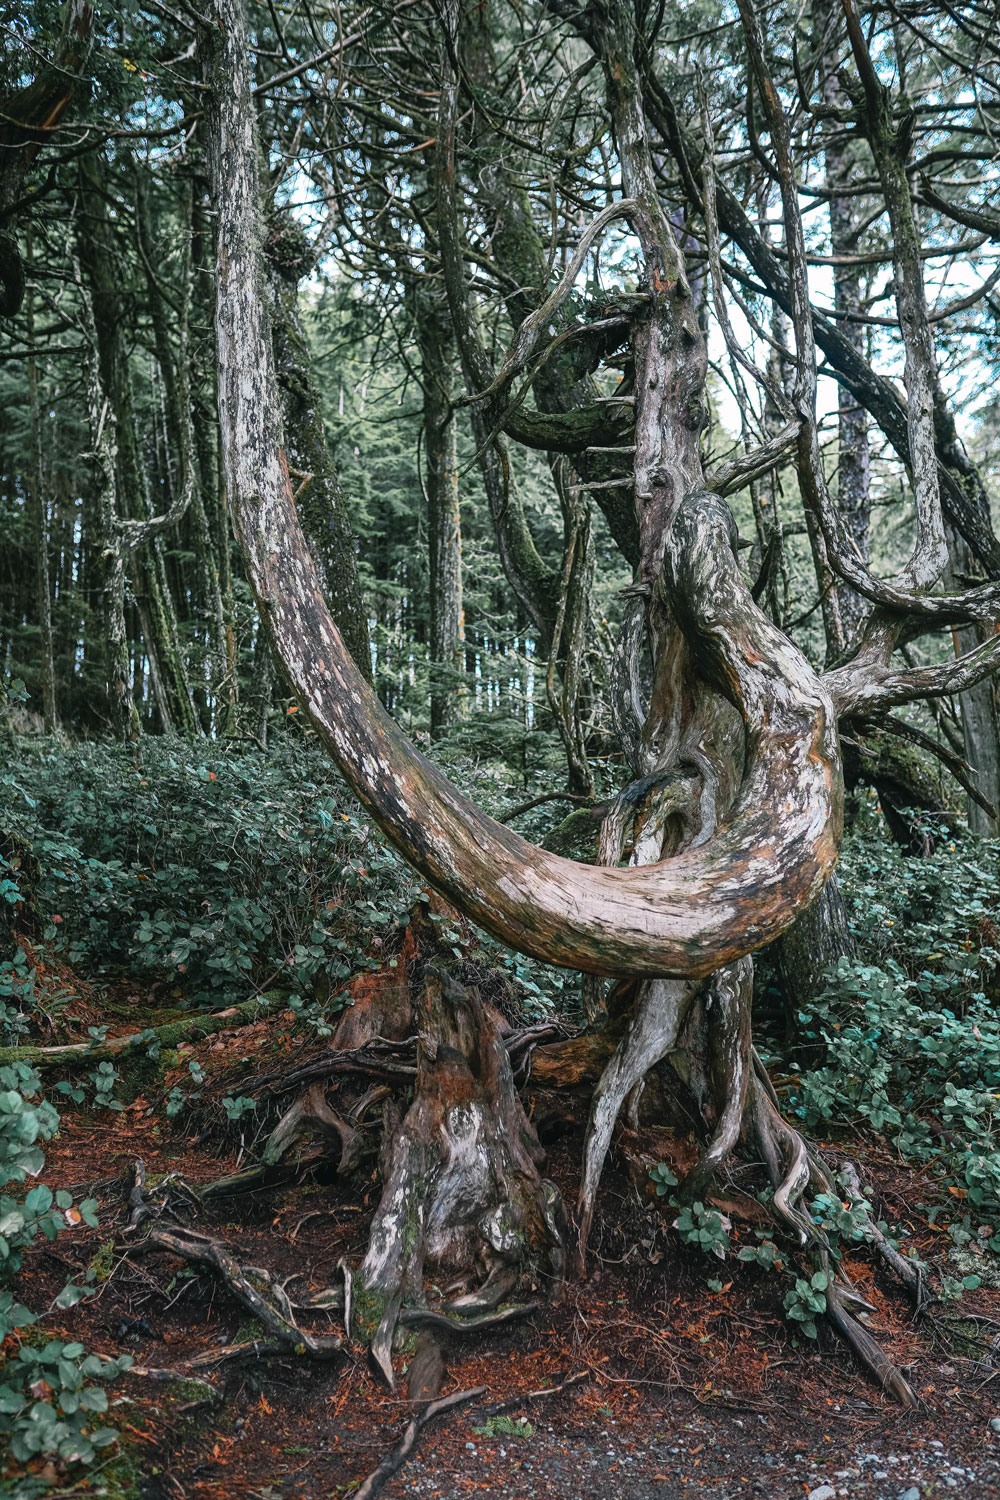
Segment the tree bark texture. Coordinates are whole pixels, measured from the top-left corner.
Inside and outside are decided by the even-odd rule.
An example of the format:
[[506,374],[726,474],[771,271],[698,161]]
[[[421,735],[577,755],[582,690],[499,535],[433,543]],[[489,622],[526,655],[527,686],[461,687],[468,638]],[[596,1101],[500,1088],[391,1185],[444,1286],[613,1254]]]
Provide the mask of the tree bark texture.
[[[848,193],[858,158],[850,145],[837,140],[826,149],[826,184],[833,194],[829,201],[831,254],[840,261],[833,268],[834,307],[842,319],[840,326],[844,337],[853,343],[859,355],[863,353],[863,327],[850,319],[862,311],[861,269],[847,260],[856,253],[857,233],[855,201]],[[867,413],[845,383],[838,386],[837,502],[847,536],[865,562],[869,557],[870,484],[871,476]],[[848,645],[857,640],[870,609],[862,595],[841,580],[838,589],[841,616]],[[825,89],[825,101],[832,106],[845,102],[832,71]]]

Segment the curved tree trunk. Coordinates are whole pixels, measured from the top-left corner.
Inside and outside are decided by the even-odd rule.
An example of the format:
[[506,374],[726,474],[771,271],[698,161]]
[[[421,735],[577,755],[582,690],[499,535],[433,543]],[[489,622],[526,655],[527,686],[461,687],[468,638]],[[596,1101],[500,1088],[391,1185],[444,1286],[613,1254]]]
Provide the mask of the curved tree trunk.
[[[735,524],[722,499],[704,489],[698,440],[704,420],[705,347],[677,244],[657,197],[633,52],[632,21],[619,6],[588,11],[589,38],[602,62],[632,223],[646,266],[646,296],[630,330],[635,362],[635,489],[640,549],[638,574],[653,662],[652,698],[640,749],[642,779],[622,794],[608,819],[604,867],[583,866],[533,847],[483,815],[410,745],[355,669],[327,609],[296,515],[281,437],[257,246],[256,154],[241,0],[213,0],[213,171],[220,245],[218,319],[220,413],[226,474],[250,579],[279,661],[318,733],[378,823],[411,863],[467,915],[519,949],[579,970],[632,977],[620,990],[615,1044],[594,1092],[579,1206],[578,1263],[582,1264],[600,1174],[619,1110],[656,1062],[667,1055],[703,1126],[703,1150],[681,1191],[701,1194],[745,1132],[757,1143],[774,1186],[774,1213],[830,1273],[830,1314],[861,1354],[866,1337],[846,1309],[858,1303],[800,1202],[810,1183],[831,1187],[826,1171],[784,1121],[751,1044],[752,950],[780,935],[823,888],[836,862],[842,819],[842,781],[833,701],[802,655],[757,608],[738,567]],[[476,1000],[430,974],[420,995],[421,1049],[412,1106],[387,1135],[383,1195],[361,1276],[374,1355],[384,1373],[403,1302],[420,1318],[426,1256],[486,1277],[479,1303],[503,1296],[519,1273],[546,1260],[557,1270],[563,1235],[494,1025]],[[444,161],[449,163],[457,113],[457,78],[445,70],[439,127]],[[455,37],[458,3],[448,0],[444,20]],[[913,1393],[889,1368],[901,1400]],[[618,867],[626,841],[633,847],[629,866]]]

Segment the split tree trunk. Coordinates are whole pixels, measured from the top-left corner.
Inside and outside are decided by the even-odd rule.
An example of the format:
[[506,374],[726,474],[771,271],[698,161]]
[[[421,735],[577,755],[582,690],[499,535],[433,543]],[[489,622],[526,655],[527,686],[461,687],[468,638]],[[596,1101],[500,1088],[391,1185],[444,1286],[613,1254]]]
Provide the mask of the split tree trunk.
[[[679,250],[659,203],[642,111],[631,20],[621,8],[574,13],[603,64],[630,215],[646,264],[646,296],[631,328],[636,370],[634,479],[641,550],[639,573],[655,672],[641,751],[646,776],[618,799],[607,843],[631,826],[632,867],[578,865],[529,845],[483,815],[410,745],[355,669],[330,616],[297,519],[284,451],[258,249],[257,159],[241,0],[211,0],[213,173],[219,232],[218,338],[220,411],[225,468],[252,586],[282,667],[319,735],[375,819],[412,864],[472,918],[523,951],[582,970],[634,978],[623,990],[622,1035],[595,1091],[579,1207],[581,1259],[600,1174],[618,1110],[653,1065],[668,1053],[703,1126],[703,1150],[684,1187],[697,1194],[724,1165],[743,1130],[753,1136],[774,1185],[774,1212],[830,1273],[830,1314],[860,1352],[866,1337],[846,1311],[852,1295],[800,1201],[811,1183],[831,1191],[829,1176],[778,1112],[772,1088],[751,1047],[752,950],[780,935],[821,890],[836,862],[842,822],[842,784],[833,700],[802,654],[757,608],[739,569],[734,521],[722,499],[703,489],[698,437],[704,420],[705,348]],[[372,1347],[384,1371],[401,1301],[421,1298],[423,1259],[427,1253],[493,1279],[564,1239],[489,1016],[432,974],[422,993],[423,1053],[410,1112],[387,1139],[386,1185],[361,1279],[380,1316]],[[458,103],[457,77],[448,69],[441,90],[441,138],[453,139]],[[447,0],[443,20],[455,39],[458,4]],[[905,1382],[889,1370],[901,1399],[913,1399]]]

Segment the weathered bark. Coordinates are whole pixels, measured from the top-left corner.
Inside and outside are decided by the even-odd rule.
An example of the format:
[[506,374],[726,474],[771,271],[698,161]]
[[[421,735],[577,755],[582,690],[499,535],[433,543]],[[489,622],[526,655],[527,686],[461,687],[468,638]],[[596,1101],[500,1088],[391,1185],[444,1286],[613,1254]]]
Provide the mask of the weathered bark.
[[[650,540],[644,582],[676,610],[681,635],[701,674],[732,700],[744,722],[745,768],[731,813],[705,842],[643,870],[595,869],[546,855],[483,815],[418,754],[383,711],[354,669],[327,611],[295,512],[281,435],[257,249],[258,210],[253,194],[253,122],[241,89],[246,64],[228,39],[221,49],[231,84],[215,90],[214,178],[220,237],[218,319],[220,414],[229,493],[261,613],[300,702],[380,825],[423,873],[472,917],[525,951],[595,972],[699,977],[777,936],[826,880],[835,862],[842,806],[832,705],[805,659],[757,610],[735,564],[731,518],[719,498],[690,488],[703,410],[699,391],[663,377],[674,351],[664,344],[664,319],[636,332],[656,405],[663,402],[663,437],[653,420],[635,466],[643,529]],[[649,276],[683,352],[701,335],[686,328],[684,286],[654,261]],[[216,0],[226,37],[238,23],[230,0]]]
[[[219,230],[219,396],[226,475],[252,586],[280,663],[318,733],[375,819],[412,864],[469,916],[521,950],[583,970],[632,977],[618,989],[614,1048],[598,1082],[587,1139],[580,1203],[580,1258],[614,1121],[627,1096],[667,1052],[704,1128],[705,1146],[685,1188],[697,1193],[724,1164],[743,1129],[754,1131],[774,1185],[774,1214],[828,1268],[829,1250],[800,1205],[811,1178],[828,1182],[800,1136],[783,1122],[750,1040],[751,950],[782,933],[821,890],[835,864],[843,810],[833,701],[802,655],[757,608],[737,565],[735,525],[723,500],[704,489],[698,438],[704,420],[705,348],[678,246],[657,198],[635,61],[633,20],[621,7],[590,7],[585,20],[605,74],[630,218],[645,261],[646,287],[630,333],[635,362],[635,489],[640,550],[638,575],[653,663],[651,703],[638,752],[644,795],[623,794],[606,824],[606,866],[583,866],[536,849],[482,815],[409,745],[359,677],[329,614],[297,520],[281,438],[257,247],[256,157],[241,0],[213,0],[213,178]],[[407,1119],[387,1132],[386,1185],[363,1271],[373,1356],[385,1374],[402,1302],[423,1296],[423,1255],[481,1265],[490,1299],[510,1290],[509,1269],[563,1241],[510,1081],[496,1028],[474,999],[430,975],[422,993],[422,1059]],[[860,1305],[839,1269],[831,1267],[830,1314],[870,1365],[879,1365],[846,1309]],[[441,82],[441,136],[454,132],[457,80],[450,68]],[[457,0],[447,0],[443,21],[455,39]],[[888,1368],[901,1400],[913,1394]],[[630,831],[631,864],[618,867]]]
[[793,1038],[797,1029],[796,1013],[821,993],[826,983],[826,971],[843,956],[852,957],[856,948],[848,925],[846,909],[838,881],[835,874],[812,905],[774,946],[774,953],[785,1004],[786,1031]]
[[544,1156],[515,1090],[509,1059],[495,1022],[472,990],[466,991],[446,975],[427,971],[416,1010],[415,1025],[420,1038],[413,1100],[403,1120],[386,1136],[383,1196],[372,1226],[368,1251],[358,1274],[357,1307],[375,1328],[388,1316],[394,1322],[401,1306],[423,1306],[425,1265],[477,1274],[488,1288],[502,1283],[507,1290],[523,1271],[532,1269],[558,1278],[562,1272],[561,1204],[557,1188],[539,1175]]
[[[833,267],[834,303],[844,336],[853,343],[859,355],[863,354],[863,330],[860,322],[852,322],[850,316],[861,312],[862,289],[861,268],[848,259],[857,252],[856,202],[849,191],[857,163],[857,153],[839,135],[826,146],[826,186],[834,192],[829,201],[831,255],[839,262]],[[870,458],[867,414],[845,383],[838,385],[837,503],[849,542],[855,546],[860,557],[867,563],[870,510]],[[857,640],[870,608],[864,599],[850,585],[841,581],[838,589],[840,612],[848,645]],[[824,92],[825,103],[832,108],[845,101],[831,68]]]

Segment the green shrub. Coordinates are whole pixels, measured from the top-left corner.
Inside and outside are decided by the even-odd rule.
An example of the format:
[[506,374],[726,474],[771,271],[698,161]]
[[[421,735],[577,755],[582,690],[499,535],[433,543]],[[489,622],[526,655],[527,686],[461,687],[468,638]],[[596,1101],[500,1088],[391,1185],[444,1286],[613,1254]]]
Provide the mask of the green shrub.
[[[71,1194],[37,1183],[23,1195],[6,1191],[23,1186],[27,1177],[37,1178],[44,1166],[43,1142],[54,1136],[61,1119],[53,1105],[41,1097],[39,1075],[24,1063],[0,1069],[0,1343],[13,1336],[20,1346],[0,1370],[0,1434],[7,1436],[13,1457],[22,1463],[38,1455],[57,1457],[64,1462],[92,1463],[99,1449],[115,1442],[116,1432],[99,1421],[110,1405],[105,1390],[93,1380],[111,1381],[132,1363],[128,1356],[108,1360],[86,1352],[82,1343],[50,1340],[40,1347],[28,1341],[38,1316],[17,1300],[10,1282],[21,1266],[22,1254],[39,1233],[53,1241],[69,1220],[97,1227],[96,1201],[88,1199],[74,1208]],[[56,1300],[57,1307],[69,1307],[86,1292],[70,1281]]]
[[[16,769],[0,772],[0,826],[14,830],[40,871],[32,894],[47,922],[46,937],[85,976],[127,975],[139,984],[165,981],[184,1004],[213,1009],[244,999],[255,990],[283,989],[294,1009],[322,1035],[330,1031],[330,1016],[346,1002],[346,981],[363,967],[378,966],[389,939],[421,894],[422,883],[373,828],[320,748],[302,739],[279,741],[270,752],[148,738],[135,748],[93,743],[68,746],[48,741],[21,741]],[[548,1011],[553,999],[574,1002],[578,976],[523,959],[481,934],[470,947],[444,923],[441,935],[460,961],[504,970],[529,1014]],[[15,1043],[52,1009],[53,996],[40,994],[25,954],[0,971],[0,1029]],[[485,797],[498,811],[508,799],[510,782],[493,766]],[[477,764],[460,756],[456,774],[482,791]]]
[[[45,936],[87,975],[127,974],[138,981],[171,980],[195,1006],[216,1007],[245,997],[250,987],[286,986],[301,1004],[336,1002],[344,983],[378,949],[382,936],[403,918],[419,890],[413,877],[368,825],[323,756],[303,745],[285,745],[269,755],[148,739],[135,751],[109,745],[22,745],[18,769],[0,776],[0,816],[27,842],[42,871],[36,896],[50,923]],[[5,1025],[9,1035],[24,1026],[17,1018],[30,1012],[30,997],[18,975],[10,971]]]

